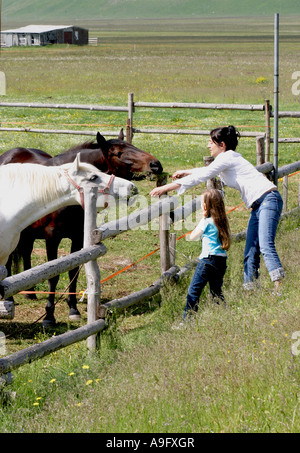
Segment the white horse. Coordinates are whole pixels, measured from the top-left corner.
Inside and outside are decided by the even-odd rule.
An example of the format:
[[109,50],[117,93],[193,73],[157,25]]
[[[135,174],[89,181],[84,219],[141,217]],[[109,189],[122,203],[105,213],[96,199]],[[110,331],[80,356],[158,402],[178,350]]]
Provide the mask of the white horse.
[[83,193],[84,187],[98,186],[97,206],[103,206],[108,193],[116,198],[128,198],[138,192],[135,185],[127,180],[102,173],[90,164],[80,162],[80,157],[76,156],[74,162],[55,167],[50,167],[34,164],[13,164],[0,166],[0,264],[5,265],[11,252],[15,249],[18,243],[21,231],[34,222],[46,215],[64,206],[83,204]]

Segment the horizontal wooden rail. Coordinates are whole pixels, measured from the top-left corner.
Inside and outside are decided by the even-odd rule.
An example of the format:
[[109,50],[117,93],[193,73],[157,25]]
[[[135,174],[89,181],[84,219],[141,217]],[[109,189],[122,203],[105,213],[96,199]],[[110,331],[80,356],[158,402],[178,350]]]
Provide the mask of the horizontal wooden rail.
[[128,216],[104,224],[97,229],[93,230],[92,234],[93,240],[95,244],[100,242],[109,237],[112,237],[129,230],[134,228],[139,227],[148,223],[152,220],[172,211],[178,206],[179,202],[175,197],[168,197],[158,202],[153,204],[148,207],[134,212]]
[[206,103],[191,103],[169,102],[134,102],[134,107],[137,108],[141,107],[146,108],[181,108],[202,109],[225,110],[236,110],[259,111],[264,111],[265,107],[264,104],[260,105],[248,104],[247,105],[241,104],[228,104]]
[[[298,111],[279,111],[278,113],[278,117],[281,118],[300,118],[300,112]],[[274,112],[271,112],[270,115],[272,117],[274,117]]]
[[33,268],[12,276],[3,279],[0,283],[0,299],[5,299],[19,292],[32,287],[40,282],[51,278],[64,272],[66,272],[80,265],[104,255],[107,251],[107,250],[104,244],[100,244],[96,246],[94,245],[60,258],[44,263]]
[[98,320],[79,328],[51,338],[43,342],[39,343],[0,359],[0,376],[7,373],[27,363],[30,363],[51,353],[75,343],[81,341],[98,332],[104,329],[105,325],[105,321],[102,318]]
[[[82,131],[70,130],[64,129],[66,130],[44,129],[39,129],[28,127],[16,128],[0,127],[0,131],[15,132],[24,132],[37,133],[58,134],[75,135],[96,136],[98,132],[92,131]],[[102,135],[115,137],[119,135],[119,130],[118,132],[114,132],[110,131],[111,132],[102,132]]]
[[[202,135],[209,136],[211,131],[207,130],[199,130],[177,129],[159,129],[157,128],[153,129],[149,129],[137,128],[133,127],[132,129],[133,133],[153,134],[178,135]],[[259,132],[247,131],[245,132],[240,132],[240,136],[243,137],[264,137],[264,132],[258,131]]]
[[128,107],[118,106],[91,105],[79,104],[54,104],[46,103],[48,104],[38,103],[28,103],[18,102],[14,103],[6,102],[0,102],[0,107],[12,107],[35,108],[58,109],[75,109],[79,110],[100,111],[109,111],[124,112],[128,112]]
[[289,164],[283,166],[278,169],[278,178],[281,178],[288,175],[300,170],[300,160],[293,163]]
[[173,266],[168,270],[162,274],[160,278],[150,286],[146,288],[123,297],[118,299],[113,300],[101,305],[101,308],[106,310],[110,308],[125,308],[152,296],[158,293],[164,282],[169,280],[176,275],[179,271],[178,266]]

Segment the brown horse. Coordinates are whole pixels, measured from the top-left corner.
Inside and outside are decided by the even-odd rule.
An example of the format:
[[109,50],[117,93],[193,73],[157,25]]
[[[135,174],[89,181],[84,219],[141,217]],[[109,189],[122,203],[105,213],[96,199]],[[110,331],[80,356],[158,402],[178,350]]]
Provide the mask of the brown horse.
[[4,165],[12,163],[31,163],[44,164],[46,160],[50,159],[53,157],[47,153],[39,149],[25,148],[20,147],[18,148],[11,149],[3,153],[0,157],[0,165]]
[[[88,162],[94,165],[101,171],[114,174],[129,180],[133,179],[135,173],[150,172],[157,175],[163,171],[161,163],[152,155],[124,141],[122,129],[118,139],[107,140],[98,132],[96,143],[90,142],[78,145],[61,154],[52,158],[42,151],[24,148],[16,148],[5,152],[0,158],[0,163],[5,164],[17,162],[18,154],[27,162],[34,162],[48,166],[61,164],[73,161],[78,153],[82,162]],[[57,258],[59,244],[63,238],[69,238],[71,242],[71,253],[81,249],[83,245],[84,221],[84,210],[79,206],[71,206],[61,209],[41,219],[22,231],[20,240],[16,252],[23,260],[24,270],[31,268],[31,255],[35,239],[46,239],[47,258],[49,261]],[[75,294],[69,294],[68,298],[69,312],[69,318],[75,320],[80,318],[80,314],[77,308],[76,290],[78,274],[78,268],[69,271],[70,284],[69,292]],[[54,307],[55,292],[59,278],[59,276],[49,279],[49,295],[43,324],[47,326],[55,324]],[[6,266],[10,273],[12,258]]]

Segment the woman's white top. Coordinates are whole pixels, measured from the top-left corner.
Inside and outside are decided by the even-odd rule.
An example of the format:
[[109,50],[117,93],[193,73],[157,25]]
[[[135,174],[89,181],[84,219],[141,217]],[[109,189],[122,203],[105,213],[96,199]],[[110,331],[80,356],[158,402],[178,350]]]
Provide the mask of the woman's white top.
[[224,184],[240,191],[242,199],[249,209],[253,203],[266,192],[271,189],[276,189],[276,186],[261,173],[248,161],[235,151],[229,150],[219,154],[211,164],[205,167],[197,168],[191,170],[191,174],[175,181],[182,186],[178,190],[178,194],[182,194],[188,189],[219,175]]

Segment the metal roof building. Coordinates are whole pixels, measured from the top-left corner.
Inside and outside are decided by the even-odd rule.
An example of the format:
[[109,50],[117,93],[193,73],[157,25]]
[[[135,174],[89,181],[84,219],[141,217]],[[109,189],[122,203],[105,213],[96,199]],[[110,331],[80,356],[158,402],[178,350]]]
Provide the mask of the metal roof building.
[[6,47],[19,46],[38,46],[50,44],[66,44],[88,45],[88,30],[83,28],[71,25],[62,25],[58,26],[52,25],[29,25],[18,29],[7,30],[1,31],[1,45]]

